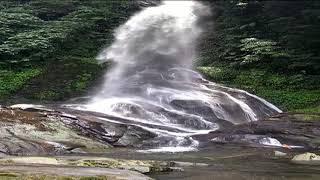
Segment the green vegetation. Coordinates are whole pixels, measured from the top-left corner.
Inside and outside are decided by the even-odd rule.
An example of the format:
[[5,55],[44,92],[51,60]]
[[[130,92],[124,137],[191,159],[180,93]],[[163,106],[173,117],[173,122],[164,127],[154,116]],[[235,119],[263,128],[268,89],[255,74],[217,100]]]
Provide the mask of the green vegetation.
[[315,107],[311,108],[313,107],[310,108],[296,109],[295,112],[300,113],[316,113],[320,114],[320,106],[316,106],[318,107]]
[[319,112],[320,102],[320,31],[316,30],[320,28],[320,3],[315,1],[217,1],[208,4],[212,6],[213,10],[213,26],[208,28],[199,47],[200,55],[197,61],[198,65],[198,70],[204,74],[207,78],[216,82],[243,89],[262,97],[275,104],[284,110],[306,112]]
[[113,37],[113,31],[117,26],[123,22],[134,12],[138,9],[137,3],[135,1],[65,0],[60,1],[54,0],[14,0],[12,1],[0,1],[0,81],[1,85],[0,92],[0,100],[6,100],[12,95],[40,100],[61,100],[84,93],[89,86],[100,74],[105,69],[105,65],[101,65],[96,62],[95,57],[101,49],[112,41]]
[[0,98],[4,98],[22,87],[26,82],[33,78],[37,76],[41,73],[41,70],[39,69],[24,69],[22,70],[17,71],[7,70],[1,70],[0,73],[0,85],[1,83],[0,92]]

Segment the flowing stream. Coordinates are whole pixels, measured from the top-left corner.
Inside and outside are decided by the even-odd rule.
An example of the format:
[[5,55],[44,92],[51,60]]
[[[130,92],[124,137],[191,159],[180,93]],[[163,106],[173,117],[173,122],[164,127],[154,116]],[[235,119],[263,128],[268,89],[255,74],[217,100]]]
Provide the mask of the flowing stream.
[[[187,151],[196,150],[199,143],[190,136],[197,134],[206,134],[219,128],[219,124],[224,121],[236,124],[259,120],[276,113],[281,112],[277,107],[258,97],[241,90],[230,88],[205,80],[199,73],[192,70],[192,65],[197,56],[196,49],[196,43],[202,31],[198,23],[202,16],[210,13],[210,9],[199,2],[191,1],[165,1],[154,7],[148,7],[133,16],[115,31],[115,40],[112,45],[101,52],[97,59],[101,61],[112,61],[112,67],[105,75],[105,80],[100,89],[90,101],[81,105],[69,105],[73,108],[101,113],[118,117],[129,121],[126,122],[156,134],[152,142],[152,148],[144,151],[154,152],[161,151]],[[103,121],[112,121],[106,118],[101,117]]]

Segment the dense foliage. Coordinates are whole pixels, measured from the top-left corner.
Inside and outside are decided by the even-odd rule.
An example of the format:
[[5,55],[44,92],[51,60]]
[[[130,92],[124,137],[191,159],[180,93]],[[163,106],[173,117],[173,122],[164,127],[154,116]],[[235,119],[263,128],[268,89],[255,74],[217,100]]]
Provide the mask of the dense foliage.
[[95,57],[104,46],[112,41],[112,34],[114,29],[123,22],[134,12],[138,9],[137,3],[133,1],[67,0],[14,0],[10,1],[0,1],[0,80],[1,84],[0,95],[0,99],[6,99],[14,94],[20,97],[26,97],[31,99],[46,100],[59,100],[67,98],[72,94],[75,96],[85,91],[88,86],[103,69],[103,66],[96,63]]
[[291,110],[295,110],[307,108],[314,109],[320,109],[320,7],[320,2],[316,1],[218,1],[210,3],[214,13],[209,22],[213,21],[213,25],[208,28],[199,47],[200,51],[200,56],[197,62],[200,67],[198,69],[209,78],[217,82],[224,83],[247,90],[265,98],[284,109]]

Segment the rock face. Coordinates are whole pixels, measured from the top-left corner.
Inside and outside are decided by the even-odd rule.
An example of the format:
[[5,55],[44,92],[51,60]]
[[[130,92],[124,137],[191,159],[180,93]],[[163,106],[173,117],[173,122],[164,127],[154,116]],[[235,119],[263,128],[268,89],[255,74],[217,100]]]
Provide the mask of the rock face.
[[55,154],[78,153],[102,153],[115,146],[135,147],[140,146],[142,141],[150,138],[154,136],[153,134],[137,127],[133,127],[129,125],[113,123],[99,120],[93,116],[79,114],[73,115],[60,111],[52,111],[54,110],[40,108],[36,106],[32,107],[25,107],[15,106],[11,108],[0,108],[0,155],[42,155]]

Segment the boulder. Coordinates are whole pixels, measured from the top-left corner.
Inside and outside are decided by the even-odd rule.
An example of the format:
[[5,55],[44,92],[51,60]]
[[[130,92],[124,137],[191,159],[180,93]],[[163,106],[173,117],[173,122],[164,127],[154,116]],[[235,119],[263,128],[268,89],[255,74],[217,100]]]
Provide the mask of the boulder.
[[299,154],[293,157],[292,162],[298,164],[316,165],[320,165],[320,156],[316,154],[308,152],[307,153]]

